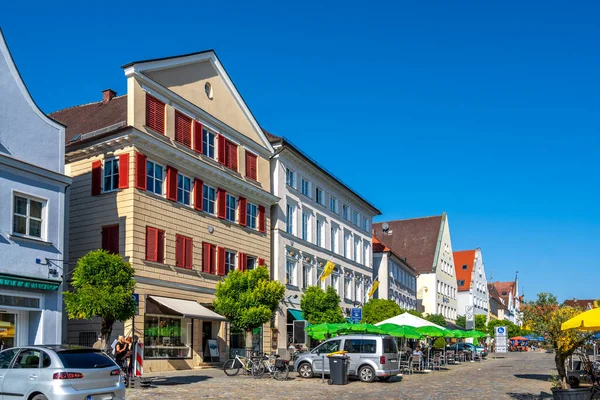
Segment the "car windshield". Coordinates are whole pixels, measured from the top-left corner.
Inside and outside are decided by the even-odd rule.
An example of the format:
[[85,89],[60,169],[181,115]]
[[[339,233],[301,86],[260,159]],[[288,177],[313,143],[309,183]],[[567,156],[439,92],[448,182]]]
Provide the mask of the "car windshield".
[[56,353],[62,362],[65,368],[88,369],[106,368],[116,366],[113,360],[100,351],[89,349],[82,349],[78,350],[60,351]]
[[341,340],[332,340],[323,343],[314,349],[312,352],[318,354],[335,352],[340,350],[340,348]]

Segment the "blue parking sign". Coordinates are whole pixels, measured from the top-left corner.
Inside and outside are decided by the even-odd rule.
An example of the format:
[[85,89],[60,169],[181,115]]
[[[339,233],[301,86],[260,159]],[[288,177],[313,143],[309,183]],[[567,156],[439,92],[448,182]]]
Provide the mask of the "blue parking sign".
[[136,315],[139,315],[139,294],[134,293],[133,295],[132,293],[132,297],[136,304]]
[[362,309],[360,308],[352,308],[351,311],[351,320],[354,322],[358,322],[362,320]]

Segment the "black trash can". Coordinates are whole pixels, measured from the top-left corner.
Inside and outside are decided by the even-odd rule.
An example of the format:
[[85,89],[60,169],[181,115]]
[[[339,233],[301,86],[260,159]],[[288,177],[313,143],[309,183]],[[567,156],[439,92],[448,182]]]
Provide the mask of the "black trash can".
[[329,358],[330,374],[330,378],[327,382],[331,385],[344,385],[348,384],[348,373],[350,361],[350,357],[342,355],[332,355],[327,357]]

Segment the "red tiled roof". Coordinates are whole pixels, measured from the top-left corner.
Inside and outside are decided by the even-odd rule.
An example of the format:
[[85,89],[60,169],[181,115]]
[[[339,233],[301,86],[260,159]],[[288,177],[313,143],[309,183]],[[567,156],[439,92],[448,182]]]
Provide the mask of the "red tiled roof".
[[505,305],[508,306],[509,302],[509,298],[513,296],[514,294],[514,287],[515,281],[510,281],[512,282],[494,282],[493,285],[496,290],[501,298],[505,301]]
[[127,123],[127,95],[122,96],[116,97],[106,103],[101,101],[68,108],[51,113],[49,116],[67,126],[66,127],[65,141],[67,145],[77,134],[89,133],[121,122]]
[[374,236],[372,237],[373,247],[373,252],[387,252],[392,250],[384,244],[378,239]]
[[387,222],[389,226],[388,233],[384,233],[382,229],[382,223],[373,223],[373,233],[379,240],[384,241],[397,256],[402,257],[420,273],[429,273],[433,272],[434,259],[437,247],[443,216],[438,216],[404,220],[400,220]]
[[[466,291],[470,290],[471,286],[471,281],[473,274],[475,255],[476,250],[467,250],[463,251],[458,251],[453,253],[456,273],[457,283],[463,281],[463,285],[458,285],[458,291]],[[466,269],[463,269],[463,266],[466,266]]]
[[595,299],[589,300],[581,300],[573,299],[571,300],[566,300],[563,304],[573,307],[577,307],[581,308],[585,310],[589,308],[587,307],[594,308],[594,303]]

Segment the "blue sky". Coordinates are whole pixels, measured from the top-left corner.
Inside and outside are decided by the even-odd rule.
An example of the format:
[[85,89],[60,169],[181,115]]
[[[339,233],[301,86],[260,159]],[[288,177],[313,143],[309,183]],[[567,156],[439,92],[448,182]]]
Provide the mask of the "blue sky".
[[315,2],[176,2],[171,5],[151,0],[144,2],[105,1],[83,6],[80,2],[9,2],[3,6],[0,24],[19,68],[35,100],[45,112],[101,99],[101,90],[109,87],[124,94],[126,81],[120,66],[130,61],[175,55],[214,48],[261,125],[274,133],[285,136],[385,212],[379,220],[408,218],[448,213],[454,250],[481,247],[489,278],[492,270],[494,280],[511,280],[519,270],[520,284],[529,300],[540,291],[551,291],[560,298],[600,298],[600,237],[599,196],[600,94],[599,71],[600,7],[597,2],[583,1],[572,4],[557,1],[455,2]]

